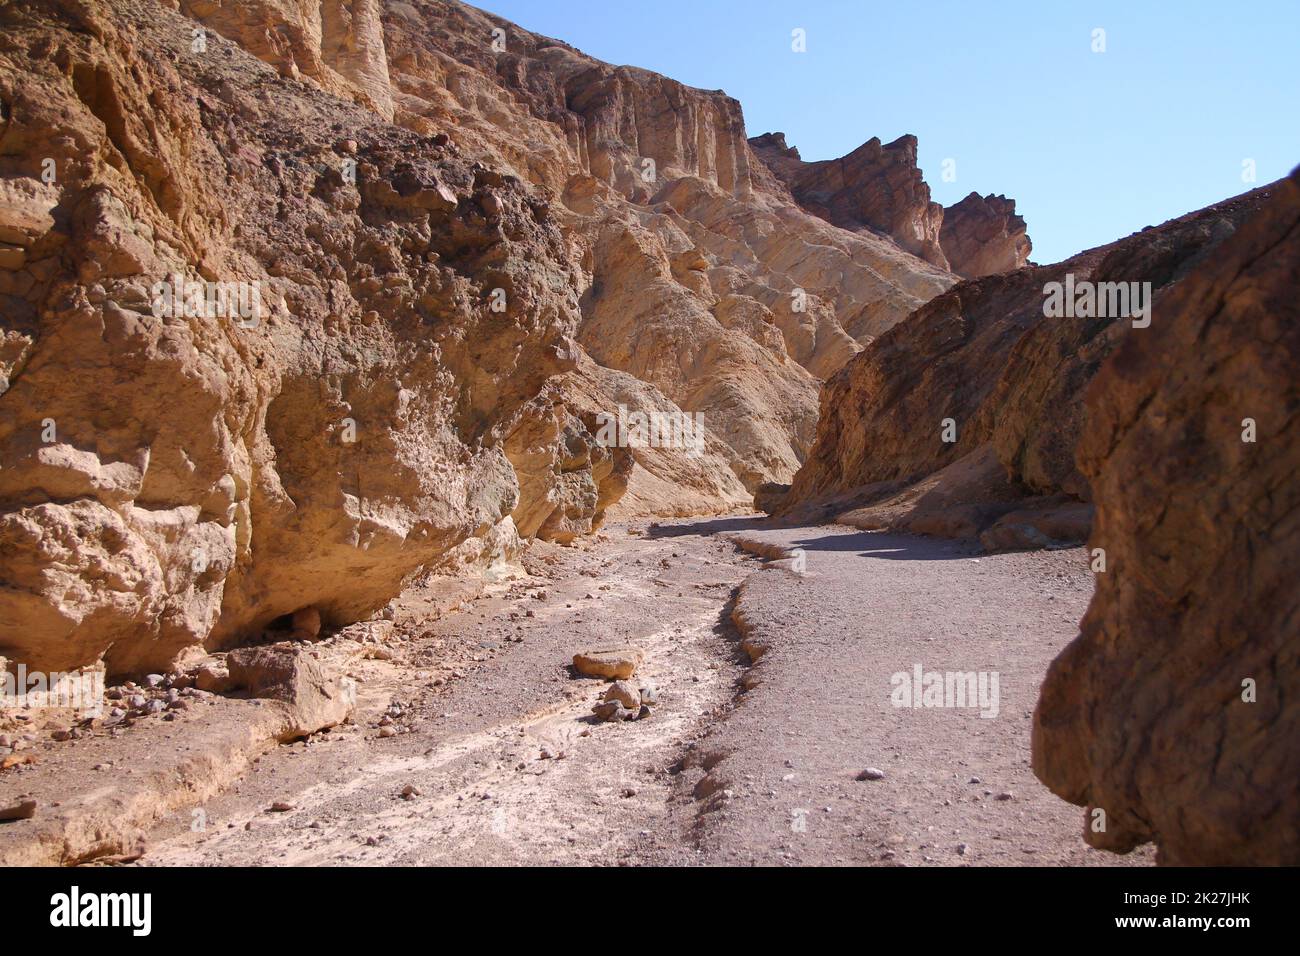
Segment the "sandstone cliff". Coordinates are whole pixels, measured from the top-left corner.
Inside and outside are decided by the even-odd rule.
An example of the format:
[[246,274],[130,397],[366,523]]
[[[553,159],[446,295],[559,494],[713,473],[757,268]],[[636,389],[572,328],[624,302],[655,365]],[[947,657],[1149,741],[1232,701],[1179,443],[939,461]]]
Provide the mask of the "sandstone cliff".
[[[360,618],[390,600],[406,578],[424,567],[493,559],[516,546],[518,532],[559,537],[598,526],[629,452],[599,445],[588,425],[596,408],[572,402],[581,256],[544,204],[519,181],[471,161],[445,136],[425,136],[386,124],[374,112],[302,86],[216,35],[196,48],[188,20],[152,5],[70,3],[4,11],[2,168],[6,257],[0,288],[6,302],[0,487],[4,590],[0,594],[0,654],[47,670],[104,660],[112,673],[164,667],[186,648],[229,643],[303,607],[317,607],[332,624]],[[232,300],[160,302],[159,290],[205,289],[205,281],[240,283],[261,308],[235,314]],[[513,464],[532,455],[550,464],[521,481]],[[492,290],[503,289],[504,311],[491,308]]]
[[1300,713],[1295,704],[1300,664],[1300,591],[1295,586],[1295,560],[1300,550],[1300,487],[1295,480],[1300,434],[1300,314],[1295,292],[1300,276],[1300,178],[1300,171],[1251,200],[1257,212],[1161,300],[1150,334],[1128,334],[1088,386],[1077,459],[1098,503],[1091,547],[1104,549],[1106,564],[1078,638],[1055,661],[1042,688],[1034,726],[1034,771],[1059,796],[1088,808],[1082,832],[1091,845],[1121,852],[1154,840],[1164,862],[1181,865],[1294,865],[1300,861]]
[[[611,66],[457,2],[58,0],[0,8],[0,302],[0,457],[0,656],[50,670],[104,661],[112,674],[163,668],[193,650],[238,644],[285,616],[314,607],[331,627],[369,615],[416,574],[478,568],[514,552],[530,536],[566,541],[595,529],[611,513],[695,514],[745,506],[758,484],[790,478],[812,445],[820,381],[955,279],[881,236],[841,229],[803,210],[749,148],[738,102],[635,68]],[[613,414],[703,422],[697,442],[606,442],[600,429]]]

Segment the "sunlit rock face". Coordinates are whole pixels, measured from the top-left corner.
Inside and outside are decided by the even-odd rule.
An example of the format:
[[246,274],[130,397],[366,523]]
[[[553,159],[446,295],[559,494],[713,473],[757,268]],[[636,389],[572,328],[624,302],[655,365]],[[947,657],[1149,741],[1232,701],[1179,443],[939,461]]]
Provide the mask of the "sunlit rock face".
[[[753,487],[792,476],[813,441],[819,384],[869,342],[954,281],[886,237],[843,230],[805,212],[752,152],[737,101],[638,69],[612,66],[459,3],[58,0],[0,8],[0,544],[0,657],[48,669],[104,662],[113,674],[162,668],[199,649],[233,645],[302,608],[317,608],[328,627],[370,615],[419,573],[472,573],[536,536],[564,541],[593,531],[611,514],[694,514],[747,506]],[[600,424],[618,411],[702,422],[698,441],[605,443]]]

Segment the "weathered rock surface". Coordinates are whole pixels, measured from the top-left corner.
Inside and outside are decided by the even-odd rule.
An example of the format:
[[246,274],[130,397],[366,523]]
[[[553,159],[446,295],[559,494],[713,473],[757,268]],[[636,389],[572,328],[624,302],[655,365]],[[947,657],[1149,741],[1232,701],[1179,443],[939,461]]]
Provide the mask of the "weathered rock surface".
[[939,241],[952,270],[963,277],[969,278],[1016,270],[1027,264],[1032,245],[1027,233],[1025,220],[1015,213],[1015,201],[999,195],[981,196],[973,191],[961,201],[944,209]]
[[[470,160],[444,136],[418,134],[287,78],[216,34],[194,53],[191,21],[151,4],[60,4],[4,10],[0,180],[24,202],[3,209],[3,240],[24,251],[20,268],[0,270],[4,325],[0,492],[5,584],[0,600],[0,647],[6,657],[48,671],[105,659],[111,673],[166,669],[186,648],[225,646],[279,618],[313,606],[330,626],[355,620],[382,606],[420,569],[481,564],[518,546],[517,515],[528,534],[589,532],[617,492],[631,452],[602,447],[585,425],[598,409],[569,405],[564,396],[584,394],[572,356],[582,272],[577,253],[546,205],[526,184]],[[158,314],[156,284],[175,274],[183,280],[258,283],[263,313],[251,321],[201,309]],[[522,481],[511,462],[530,454],[549,462]],[[505,312],[490,308],[494,288],[504,289]],[[40,176],[47,157],[57,174],[48,186]]]
[[945,215],[942,206],[931,201],[929,189],[917,165],[917,138],[908,134],[886,145],[875,137],[840,159],[804,163],[795,148],[787,147],[782,133],[768,133],[749,141],[803,207],[826,220],[848,229],[869,228],[893,237],[902,248],[945,270],[950,266],[940,246],[940,229]]
[[[1097,515],[1090,546],[1105,549],[1107,563],[1078,638],[1054,661],[1042,689],[1034,724],[1034,771],[1059,796],[1089,808],[1083,837],[1094,846],[1123,852],[1150,840],[1158,845],[1162,862],[1183,865],[1294,865],[1300,862],[1300,596],[1295,569],[1300,547],[1300,303],[1300,172],[1251,199],[1258,211],[1159,301],[1151,330],[1126,336],[1088,386],[1078,460],[1095,496]],[[1093,810],[1104,810],[1105,829],[1093,829]]]
[[[0,546],[0,655],[48,671],[103,661],[112,675],[164,671],[297,619],[304,635],[368,617],[418,574],[477,572],[535,538],[569,542],[616,514],[689,514],[745,507],[760,483],[789,480],[812,446],[820,385],[864,346],[954,282],[954,276],[868,229],[844,230],[804,210],[749,146],[737,101],[638,69],[612,66],[463,4],[438,0],[54,1],[0,8]],[[601,421],[625,411],[702,422],[702,439],[689,445],[603,441]],[[878,204],[905,233],[919,192],[902,144],[860,157],[885,169]],[[231,282],[262,310],[236,319],[229,307],[160,310],[160,284],[173,279],[182,293]],[[916,223],[919,247],[926,248],[938,223]]]
[[356,689],[354,680],[329,671],[319,660],[299,646],[283,644],[240,648],[231,651],[226,658],[232,689],[247,691],[250,696],[267,699],[283,712],[284,723],[275,737],[282,742],[295,740],[344,722],[350,718],[356,708]]
[[902,248],[939,267],[967,278],[1015,270],[1027,264],[1031,246],[1024,219],[1015,214],[1015,202],[1003,196],[972,194],[947,209],[934,202],[917,163],[917,138],[908,134],[884,146],[877,137],[840,159],[804,163],[797,148],[788,146],[783,133],[764,133],[748,141],[757,156],[789,190],[793,199],[811,213],[848,230],[875,232],[889,236]]
[[634,647],[619,647],[615,648],[593,649],[574,654],[573,665],[576,671],[584,676],[599,677],[619,681],[632,677],[644,658],[643,651]]
[[[1074,463],[1083,423],[1083,392],[1102,362],[1128,336],[1159,336],[1166,295],[1266,200],[1266,187],[1055,264],[962,282],[874,341],[828,382],[823,394],[816,443],[777,513],[832,517],[843,514],[853,524],[976,538],[1011,511],[1024,511],[986,539],[990,547],[1016,546],[1016,541],[1063,544],[1056,534],[1086,530],[1085,513],[1070,506],[1091,500],[1087,481]],[[1046,284],[1065,283],[1068,274],[1076,283],[1151,282],[1151,327],[1134,329],[1134,320],[1114,317],[1050,317],[1044,314]]]

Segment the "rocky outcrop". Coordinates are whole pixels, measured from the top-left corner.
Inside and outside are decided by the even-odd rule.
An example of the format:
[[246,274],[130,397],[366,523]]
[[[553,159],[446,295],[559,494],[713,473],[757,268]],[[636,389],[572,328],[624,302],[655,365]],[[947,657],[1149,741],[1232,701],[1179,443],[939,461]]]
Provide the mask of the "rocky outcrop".
[[1296,639],[1300,594],[1295,585],[1295,562],[1300,553],[1300,457],[1300,312],[1295,293],[1300,270],[1300,172],[1251,199],[1256,213],[1160,299],[1151,329],[1126,336],[1089,385],[1077,460],[1094,493],[1097,515],[1090,546],[1104,551],[1106,564],[1079,636],[1051,666],[1033,722],[1034,771],[1059,796],[1086,807],[1084,837],[1093,846],[1121,852],[1154,840],[1163,862],[1178,865],[1294,865],[1300,862],[1300,644]]
[[943,269],[968,278],[1015,270],[1026,265],[1031,248],[1024,219],[1015,214],[1015,202],[1003,196],[972,194],[947,209],[931,201],[930,191],[917,164],[917,138],[908,134],[885,146],[875,137],[841,159],[804,163],[797,148],[788,146],[783,133],[764,133],[749,140],[751,148],[801,207],[831,223],[853,231],[869,231],[889,236],[902,248]]
[[953,278],[873,234],[861,235],[835,228],[799,208],[746,142],[741,105],[721,91],[697,90],[642,70],[601,63],[566,45],[458,3],[421,2],[391,8],[384,17],[398,122],[422,131],[444,130],[466,149],[557,199],[556,209],[582,252],[581,306],[584,320],[575,340],[602,368],[623,372],[652,386],[671,407],[702,417],[712,451],[702,459],[642,450],[617,510],[676,514],[739,506],[762,480],[788,480],[810,448],[819,384],[869,341],[950,284]]
[[952,270],[965,278],[969,278],[1016,270],[1026,265],[1033,246],[1027,234],[1025,220],[1015,213],[1015,201],[999,195],[982,196],[973,192],[956,204],[945,208],[939,238],[940,244]]
[[[616,513],[692,514],[746,506],[759,483],[788,479],[809,452],[821,380],[954,280],[884,237],[841,229],[804,211],[749,148],[737,101],[637,69],[611,66],[457,2],[55,0],[0,8],[0,315],[0,545],[0,656],[46,671],[102,662],[113,676],[167,669],[198,653],[241,643],[293,618],[328,630],[374,613],[417,574],[470,572],[501,559],[532,537],[569,542]],[[601,428],[621,416],[699,424],[686,443],[608,439]]]
[[[781,513],[855,514],[854,523],[917,530],[947,528],[959,537],[978,537],[1006,514],[1031,506],[1048,510],[1054,528],[1087,526],[1061,520],[1060,508],[1090,499],[1088,482],[1075,465],[1075,452],[1083,425],[1083,392],[1103,361],[1126,336],[1159,334],[1165,296],[1265,201],[1267,188],[1243,195],[1052,266],[1031,268],[960,283],[875,340],[826,384],[814,449],[795,477]],[[1100,289],[1105,302],[1089,315],[1052,315],[1047,292],[1055,284],[1073,300],[1087,288]],[[1013,535],[1005,525],[985,543],[995,547],[1019,540],[1032,547],[1037,537],[1058,542],[1044,527]],[[1109,296],[1133,291],[1130,306],[1149,301],[1150,316],[1120,317]],[[1150,283],[1151,298],[1145,301],[1142,283]],[[954,521],[953,504],[961,505],[961,519]],[[989,470],[994,454],[1002,474]],[[1149,317],[1151,327],[1134,329]]]
[[917,138],[907,134],[886,145],[874,137],[843,158],[803,163],[796,149],[787,147],[783,133],[770,133],[751,139],[750,143],[801,206],[831,223],[852,230],[869,229],[892,237],[902,248],[945,270],[950,267],[940,244],[940,228],[943,221],[943,208],[930,200],[930,191],[917,165]]
[[[384,604],[419,570],[474,565],[517,548],[518,533],[566,535],[591,530],[614,498],[627,449],[604,447],[586,425],[599,409],[586,407],[572,339],[581,324],[579,255],[547,205],[522,182],[471,160],[448,139],[385,124],[374,112],[302,86],[215,34],[195,53],[190,22],[153,4],[68,4],[4,9],[0,179],[21,202],[3,210],[2,238],[13,250],[0,274],[5,299],[0,489],[4,589],[0,594],[0,655],[50,671],[102,660],[113,674],[165,668],[190,649],[228,645],[303,607],[316,607],[330,626],[363,617]],[[549,461],[522,480],[511,462],[530,455]]]
[[390,121],[393,117],[393,102],[381,17],[384,4],[379,0],[244,0],[232,3],[219,0],[179,0],[179,9],[203,26],[192,35],[191,50],[206,43],[205,30],[213,30],[276,68],[284,76],[312,84],[331,93],[360,102]]

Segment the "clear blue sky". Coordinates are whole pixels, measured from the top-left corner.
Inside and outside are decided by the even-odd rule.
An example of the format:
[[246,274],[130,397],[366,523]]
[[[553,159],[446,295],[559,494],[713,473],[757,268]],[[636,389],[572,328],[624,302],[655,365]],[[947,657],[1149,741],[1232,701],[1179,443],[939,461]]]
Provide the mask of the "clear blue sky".
[[[477,5],[538,33],[558,38],[601,60],[650,68],[698,88],[723,89],[743,104],[749,136],[780,129],[806,160],[839,157],[874,135],[887,142],[906,132],[919,136],[921,165],[935,200],[949,206],[973,190],[1008,194],[1028,223],[1035,262],[1053,262],[1252,188],[1242,181],[1242,160],[1255,159],[1258,186],[1282,177],[1300,162],[1300,0],[1128,0],[1124,2],[891,0],[483,0]],[[807,53],[791,52],[791,30],[806,30]],[[1092,53],[1092,30],[1105,29],[1106,53]],[[956,182],[941,181],[942,162],[956,159]]]

